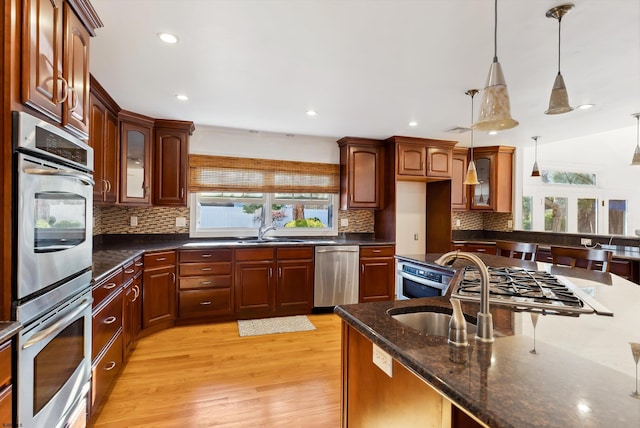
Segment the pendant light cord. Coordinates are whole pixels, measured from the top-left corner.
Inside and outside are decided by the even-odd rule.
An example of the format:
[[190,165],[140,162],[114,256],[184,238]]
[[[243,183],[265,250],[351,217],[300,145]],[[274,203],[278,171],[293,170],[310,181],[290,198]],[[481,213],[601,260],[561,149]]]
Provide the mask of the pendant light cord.
[[635,116],[637,120],[637,148],[640,148],[640,114],[636,114]]
[[498,62],[497,55],[497,0],[495,0],[494,5],[494,57],[493,62]]
[[561,46],[561,24],[562,16],[559,16],[558,19],[558,66],[558,74],[560,74],[560,64],[561,52],[560,54]]

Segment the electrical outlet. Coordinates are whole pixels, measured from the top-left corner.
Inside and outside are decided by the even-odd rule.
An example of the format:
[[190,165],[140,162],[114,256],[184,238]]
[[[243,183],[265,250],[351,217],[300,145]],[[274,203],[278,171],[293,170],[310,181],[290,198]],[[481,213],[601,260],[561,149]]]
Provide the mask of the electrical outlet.
[[461,225],[461,221],[460,219],[456,219],[455,221],[455,225],[456,227],[460,227]]
[[592,240],[588,238],[581,238],[580,240],[580,244],[584,246],[588,246],[592,245]]
[[130,219],[130,226],[134,227],[138,226],[138,220],[137,216],[131,216]]
[[374,344],[372,344],[373,348],[373,363],[381,369],[385,373],[390,377],[393,377],[393,372],[392,357],[386,352]]
[[175,222],[176,227],[186,227],[186,218],[184,217],[176,217]]
[[347,218],[342,218],[340,221],[340,226],[344,227],[348,227],[349,223],[349,219]]
[[414,240],[418,241],[419,239],[419,234],[417,233],[415,233],[413,237]]

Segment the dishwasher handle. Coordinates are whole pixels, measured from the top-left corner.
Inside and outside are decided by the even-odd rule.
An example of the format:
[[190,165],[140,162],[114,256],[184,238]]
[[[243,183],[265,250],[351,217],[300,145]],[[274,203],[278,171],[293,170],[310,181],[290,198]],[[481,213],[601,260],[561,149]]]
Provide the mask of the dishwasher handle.
[[316,248],[316,252],[319,253],[324,253],[343,252],[359,252],[359,248],[357,247],[355,248]]

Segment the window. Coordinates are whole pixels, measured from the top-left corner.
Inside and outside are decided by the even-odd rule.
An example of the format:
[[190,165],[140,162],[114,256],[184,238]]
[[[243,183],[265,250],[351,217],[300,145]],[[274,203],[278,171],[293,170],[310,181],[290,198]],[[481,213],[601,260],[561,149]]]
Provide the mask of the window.
[[567,232],[567,212],[568,202],[567,198],[557,197],[545,197],[544,206],[544,231],[563,232]]
[[596,174],[590,173],[581,173],[561,171],[553,171],[543,170],[541,174],[541,181],[544,183],[556,184],[573,185],[596,186]]
[[533,198],[530,196],[523,196],[522,203],[522,225],[521,223],[522,230],[532,230],[532,208]]
[[608,228],[609,234],[616,235],[625,235],[627,232],[626,228],[627,220],[626,222],[627,212],[627,200],[609,200],[608,224]]
[[597,231],[597,200],[593,198],[577,198],[577,229],[578,233],[586,233],[595,234]]
[[[256,236],[260,224],[277,227],[274,231],[269,232],[269,236],[337,236],[337,218],[334,214],[334,206],[337,206],[337,194],[259,193],[225,192],[201,192],[192,194],[191,227],[191,236],[209,237],[239,237]],[[262,216],[266,212],[266,207],[270,207],[270,215]]]

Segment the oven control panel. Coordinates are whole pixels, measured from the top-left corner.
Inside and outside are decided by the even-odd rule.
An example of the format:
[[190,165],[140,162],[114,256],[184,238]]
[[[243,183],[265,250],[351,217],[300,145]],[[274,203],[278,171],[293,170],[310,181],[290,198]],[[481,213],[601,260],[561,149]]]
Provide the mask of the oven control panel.
[[422,267],[414,266],[406,264],[402,266],[402,271],[408,274],[421,278],[434,282],[448,285],[452,278],[451,276]]

